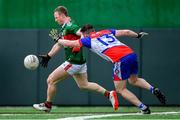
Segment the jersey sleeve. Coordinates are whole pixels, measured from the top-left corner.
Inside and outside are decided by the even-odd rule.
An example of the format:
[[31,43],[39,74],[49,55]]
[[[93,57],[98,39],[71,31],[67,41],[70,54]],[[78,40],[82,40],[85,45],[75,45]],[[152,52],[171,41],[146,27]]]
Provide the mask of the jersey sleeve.
[[116,29],[109,29],[109,30],[115,37],[116,31]]
[[81,39],[80,38],[79,42],[81,46],[84,46],[88,48],[91,48],[91,38],[90,37],[86,37]]
[[78,25],[74,24],[73,24],[69,27],[69,31],[70,31],[74,34],[78,33],[77,32],[80,28]]

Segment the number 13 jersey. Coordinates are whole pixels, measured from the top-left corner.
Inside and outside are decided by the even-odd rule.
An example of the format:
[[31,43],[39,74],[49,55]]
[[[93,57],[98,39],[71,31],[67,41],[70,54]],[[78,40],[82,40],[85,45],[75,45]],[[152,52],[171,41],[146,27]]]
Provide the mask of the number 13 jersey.
[[113,63],[118,61],[123,57],[129,54],[133,53],[133,50],[129,47],[118,40],[115,36],[115,30],[103,30],[96,32],[92,32],[90,35],[90,37],[86,37],[79,40],[81,46],[84,46],[88,48],[103,58],[107,60],[112,62]]

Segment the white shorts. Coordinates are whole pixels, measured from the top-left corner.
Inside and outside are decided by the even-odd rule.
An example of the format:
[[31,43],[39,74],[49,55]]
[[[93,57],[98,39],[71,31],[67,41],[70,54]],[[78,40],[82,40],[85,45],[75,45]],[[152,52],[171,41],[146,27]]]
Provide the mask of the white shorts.
[[80,73],[81,74],[82,73],[86,73],[87,71],[87,67],[86,63],[85,63],[81,65],[76,64],[72,64],[67,61],[66,61],[59,66],[61,67],[67,72],[71,75],[77,74]]

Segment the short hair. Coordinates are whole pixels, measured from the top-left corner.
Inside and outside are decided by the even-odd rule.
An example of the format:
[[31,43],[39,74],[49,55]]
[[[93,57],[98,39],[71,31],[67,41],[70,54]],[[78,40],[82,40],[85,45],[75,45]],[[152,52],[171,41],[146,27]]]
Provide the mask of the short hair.
[[83,26],[80,31],[83,33],[88,34],[95,31],[94,27],[90,24],[87,24]]
[[66,7],[62,6],[58,6],[54,11],[54,12],[58,12],[60,14],[65,14],[63,15],[68,16],[68,11]]

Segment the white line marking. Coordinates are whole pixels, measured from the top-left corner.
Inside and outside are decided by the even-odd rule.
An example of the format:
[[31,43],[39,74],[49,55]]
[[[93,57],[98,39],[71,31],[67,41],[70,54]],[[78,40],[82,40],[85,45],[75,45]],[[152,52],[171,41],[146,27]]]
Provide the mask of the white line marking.
[[[116,114],[107,114],[95,115],[81,116],[75,117],[71,117],[56,119],[57,120],[85,120],[93,118],[99,118],[117,116],[121,116],[136,115],[143,115],[140,113],[122,113],[118,114],[114,113]],[[157,112],[149,114],[151,115],[159,115],[174,114],[179,114],[180,112],[180,111],[176,112]]]

